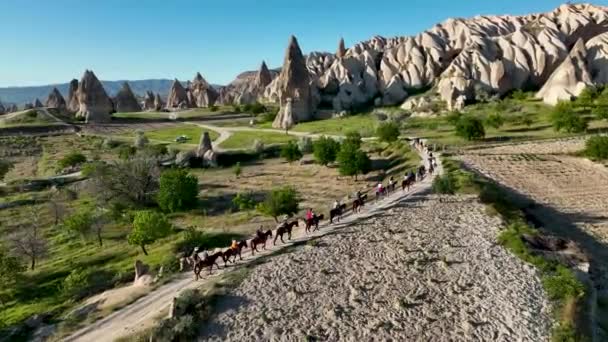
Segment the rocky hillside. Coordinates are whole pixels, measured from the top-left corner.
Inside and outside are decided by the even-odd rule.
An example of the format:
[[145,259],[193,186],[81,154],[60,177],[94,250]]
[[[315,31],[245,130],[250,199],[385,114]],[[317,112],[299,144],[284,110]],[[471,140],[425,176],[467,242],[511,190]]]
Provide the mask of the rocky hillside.
[[[366,105],[400,105],[410,96],[430,89],[432,95],[446,102],[449,109],[458,109],[477,99],[503,95],[515,89],[536,90],[538,97],[550,104],[576,96],[587,85],[608,82],[606,67],[608,52],[608,8],[586,4],[567,4],[547,13],[518,16],[479,16],[467,19],[449,19],[415,36],[388,38],[378,36],[356,44],[347,49],[340,40],[336,54],[314,52],[306,56],[306,62],[311,81],[311,92],[316,106],[330,107],[337,111],[354,109]],[[267,87],[261,100],[276,102],[280,82],[276,79]],[[238,94],[233,94],[231,98],[238,98]]]

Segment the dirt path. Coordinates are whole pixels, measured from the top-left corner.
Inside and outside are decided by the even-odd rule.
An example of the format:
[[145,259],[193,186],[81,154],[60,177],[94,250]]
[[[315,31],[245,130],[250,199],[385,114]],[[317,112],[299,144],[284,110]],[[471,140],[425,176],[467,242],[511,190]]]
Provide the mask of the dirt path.
[[[160,287],[146,296],[141,298],[132,304],[109,315],[76,332],[63,341],[76,341],[89,342],[112,341],[119,338],[124,337],[145,329],[153,324],[156,317],[169,306],[173,298],[186,289],[199,287],[208,281],[209,277],[197,282],[194,281],[190,273],[183,274],[177,279]],[[407,193],[397,191],[377,203],[370,202],[360,214],[345,215],[340,224],[329,227],[328,222],[320,224],[321,229],[313,234],[306,235],[303,228],[294,230],[294,238],[291,242],[284,245],[280,244],[252,257],[248,249],[244,253],[244,259],[242,263],[247,263],[257,258],[275,253],[293,244],[331,233],[335,230],[380,212],[396,203],[404,198],[409,197],[429,189],[432,181],[431,176],[418,183]],[[227,271],[222,268],[219,272],[215,270],[213,278]],[[439,164],[438,173],[442,170]]]
[[488,215],[476,196],[444,196],[419,194],[412,198],[406,198],[379,214],[353,223],[322,238],[285,252],[252,269],[245,280],[223,297],[214,308],[215,313],[203,327],[201,340],[208,341],[501,341],[547,341],[551,325],[550,307],[535,269],[516,258],[495,241],[503,224],[500,217]]

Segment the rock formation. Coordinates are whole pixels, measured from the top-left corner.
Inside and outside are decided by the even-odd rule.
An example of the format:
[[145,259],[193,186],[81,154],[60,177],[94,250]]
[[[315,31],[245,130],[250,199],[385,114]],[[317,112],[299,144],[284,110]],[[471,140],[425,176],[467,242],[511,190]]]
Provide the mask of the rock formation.
[[70,82],[69,86],[67,102],[66,101],[67,108],[71,113],[75,113],[78,112],[79,108],[79,103],[77,95],[79,85],[78,80],[74,79]]
[[8,107],[7,108],[7,113],[11,113],[19,111],[18,110],[18,108],[16,104],[13,104]]
[[339,42],[338,47],[336,54],[337,59],[338,58],[342,58],[345,57],[347,51],[346,51],[344,39],[342,37]]
[[76,116],[84,118],[87,123],[105,123],[111,121],[111,115],[114,111],[113,104],[106,92],[101,83],[93,72],[89,70],[86,70],[79,84],[76,95],[78,99],[79,107]]
[[311,79],[306,64],[306,60],[302,54],[296,38],[291,36],[286,52],[283,67],[277,80],[278,94],[280,109],[274,122],[272,127],[285,129],[289,123],[293,124],[312,119],[315,111],[315,104],[313,104],[313,96],[310,83]]
[[195,77],[190,86],[191,96],[192,97],[191,102],[192,105],[200,108],[204,108],[209,107],[214,105],[218,97],[217,91],[204,79],[200,73],[197,73]]
[[233,81],[225,87],[222,87],[219,92],[219,103],[228,105],[231,104],[251,104],[256,102],[260,102],[263,100],[264,92],[266,88],[278,74],[278,72],[269,70],[264,60],[257,71],[250,71],[242,73]]
[[8,112],[7,111],[7,110],[1,102],[0,103],[0,115],[2,115]]
[[34,106],[31,102],[29,103],[25,103],[23,109],[26,110],[33,109],[34,107]]
[[166,105],[166,109],[178,109],[189,108],[190,104],[187,93],[186,89],[182,85],[177,79],[175,79],[169,92]]
[[36,98],[33,104],[34,106],[34,108],[39,108],[44,107],[44,106],[41,101],[37,98]]
[[571,50],[569,54],[565,59],[553,73],[535,97],[542,99],[546,103],[553,105],[560,101],[569,101],[577,96],[588,86],[593,84],[591,74],[588,69],[587,64],[587,50],[582,39],[579,39]]
[[208,150],[212,150],[212,143],[210,137],[209,132],[205,131],[201,137],[199,143],[199,145],[196,152],[198,157],[202,157]]
[[160,111],[164,108],[164,104],[160,95],[160,94],[157,93],[155,96],[154,101],[154,110],[156,111]]
[[46,101],[46,107],[50,108],[54,108],[58,110],[63,113],[67,111],[67,105],[65,100],[62,95],[57,88],[53,88]]
[[115,111],[118,112],[128,113],[129,112],[139,112],[142,110],[139,104],[128,83],[124,82],[121,88],[114,98]]
[[154,93],[150,91],[147,91],[143,101],[142,106],[143,110],[148,111],[154,111],[155,109],[154,103],[155,97]]

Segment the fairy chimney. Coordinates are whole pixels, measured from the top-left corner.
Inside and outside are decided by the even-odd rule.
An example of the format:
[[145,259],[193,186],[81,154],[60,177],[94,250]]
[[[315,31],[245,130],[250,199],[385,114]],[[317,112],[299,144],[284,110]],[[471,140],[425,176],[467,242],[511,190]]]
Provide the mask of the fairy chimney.
[[189,108],[189,103],[188,96],[186,90],[179,81],[175,79],[169,92],[166,105],[167,109],[183,108],[184,107]]
[[50,108],[54,108],[60,111],[60,112],[64,112],[67,111],[67,105],[65,100],[62,95],[57,88],[53,88],[46,101],[46,107]]
[[339,42],[338,48],[336,54],[336,55],[338,58],[342,58],[346,55],[346,51],[344,39],[342,37]]
[[77,94],[79,84],[78,80],[74,79],[70,82],[69,86],[68,97],[66,103],[68,111],[74,113],[78,112],[79,108],[79,104]]
[[111,115],[114,111],[113,104],[106,92],[101,83],[93,72],[94,71],[86,70],[79,84],[77,94],[79,105],[79,109],[76,116],[78,117],[85,118],[86,123],[105,123],[111,121]]
[[215,89],[204,79],[200,73],[196,73],[194,80],[190,83],[191,98],[191,102],[193,106],[201,108],[209,107],[214,105],[219,95]]
[[124,82],[121,88],[114,98],[114,104],[116,112],[141,112],[141,107],[138,102],[129,85],[127,82]]
[[283,67],[279,76],[279,98],[280,110],[272,126],[276,128],[287,129],[286,124],[289,123],[295,124],[299,122],[311,120],[313,118],[314,110],[313,101],[310,84],[310,76],[306,65],[306,61],[295,37],[291,36],[288,47],[286,51]]

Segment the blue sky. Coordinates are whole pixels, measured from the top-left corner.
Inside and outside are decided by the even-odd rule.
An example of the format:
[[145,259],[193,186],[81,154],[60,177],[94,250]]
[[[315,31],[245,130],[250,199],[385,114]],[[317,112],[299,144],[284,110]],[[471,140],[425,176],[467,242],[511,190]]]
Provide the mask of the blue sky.
[[[106,80],[160,78],[191,79],[198,70],[212,83],[226,84],[242,71],[256,69],[262,60],[266,60],[270,67],[280,66],[289,35],[296,34],[304,52],[315,51],[335,51],[339,37],[344,37],[347,46],[375,35],[393,36],[414,34],[450,17],[468,17],[480,14],[520,14],[552,10],[564,1],[548,0],[398,0],[371,1],[351,0],[310,0],[300,1],[278,0],[136,0],[0,0],[0,87],[62,83],[81,76],[85,68],[93,69],[100,78]],[[606,0],[594,3],[608,5]]]

